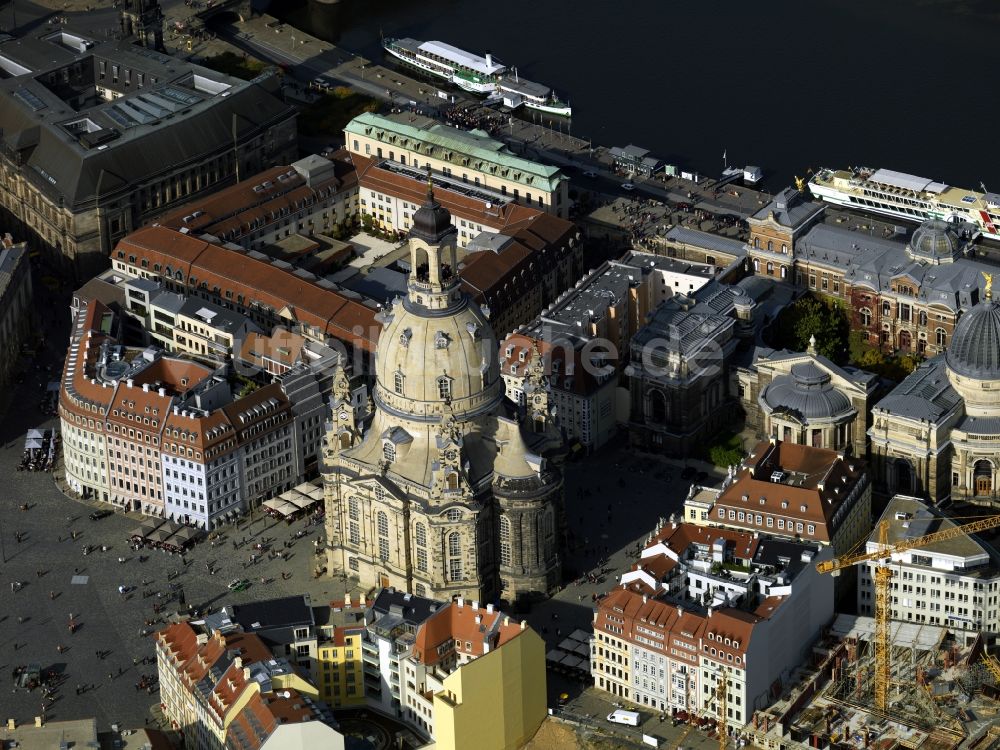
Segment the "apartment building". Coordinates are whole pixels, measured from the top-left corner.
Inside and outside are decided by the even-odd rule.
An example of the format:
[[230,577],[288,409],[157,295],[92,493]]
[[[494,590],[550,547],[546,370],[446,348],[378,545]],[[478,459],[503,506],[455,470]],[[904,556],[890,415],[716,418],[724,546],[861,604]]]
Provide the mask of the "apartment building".
[[734,467],[720,488],[713,492],[698,492],[692,489],[684,509],[684,521],[797,539],[831,547],[837,557],[851,552],[871,531],[871,484],[867,464],[863,459],[826,449],[772,439],[758,443],[738,467]]
[[75,323],[65,367],[60,403],[67,484],[78,493],[122,507],[210,528],[229,521],[265,499],[286,490],[317,472],[327,414],[326,397],[330,393],[337,354],[294,367],[274,382],[245,392],[245,382],[231,382],[224,371],[214,370],[191,360],[168,357],[154,347],[138,350],[122,346],[110,333],[115,327],[115,316],[99,302],[90,302]]
[[336,709],[366,705],[363,643],[365,638],[364,615],[366,606],[363,600],[360,604],[345,600],[332,602],[324,610],[325,620],[319,624],[320,638],[318,645],[314,679],[320,691],[321,698]]
[[[202,750],[258,750],[263,747],[311,748],[319,746],[342,749],[345,743],[329,708],[318,700],[318,690],[285,659],[276,658],[257,634],[244,632],[231,623],[216,624],[183,622],[171,625],[154,635],[162,710],[173,728],[183,733],[186,747]],[[297,732],[287,732],[288,725],[301,725]]]
[[112,255],[112,267],[117,272],[137,278],[157,278],[163,282],[165,290],[207,301],[247,317],[264,332],[282,326],[318,343],[352,351],[372,352],[380,330],[375,304],[362,302],[357,294],[340,292],[332,283],[309,272],[294,269],[286,262],[273,260],[255,250],[247,251],[231,243],[220,244],[214,236],[203,235],[199,237],[163,226],[152,226],[135,231],[118,243]]
[[519,748],[532,736],[546,715],[545,668],[544,642],[524,622],[516,623],[493,607],[459,598],[449,603],[441,603],[389,589],[380,591],[366,613],[365,676],[370,705],[400,718],[438,747],[457,750],[471,746],[509,750]]
[[296,111],[279,99],[280,85],[277,75],[266,74],[245,82],[135,44],[131,40],[111,41],[63,26],[56,29],[46,26],[0,42],[0,132],[0,207],[32,247],[80,278],[106,267],[106,258],[119,239],[167,209],[276,164],[286,164],[296,156]]
[[717,717],[717,681],[727,680],[726,721],[731,728],[743,728],[756,709],[769,704],[773,687],[789,680],[793,670],[808,658],[812,644],[833,616],[833,581],[815,570],[815,562],[831,557],[831,551],[816,544],[727,529],[664,521],[652,534],[637,563],[620,577],[620,585],[600,598],[594,617],[595,636],[591,644],[591,669],[596,687],[632,704],[665,712]]
[[393,115],[362,113],[346,125],[344,132],[347,150],[353,154],[379,160],[387,159],[414,170],[430,169],[435,173],[460,181],[474,189],[483,188],[521,205],[540,209],[564,219],[568,217],[570,204],[567,178],[558,167],[540,164],[514,154],[507,146],[479,130],[467,131],[439,123],[430,118],[406,112]]
[[166,291],[157,279],[127,279],[122,284],[126,292],[126,310],[146,335],[147,340],[172,353],[187,355],[215,366],[231,362],[235,354],[239,355],[243,340],[252,332],[260,332],[259,328],[244,316],[208,301]]
[[[946,627],[969,644],[981,635],[989,637],[1000,634],[1000,557],[993,546],[977,536],[963,535],[891,555],[891,580],[890,617],[895,620]],[[916,497],[895,495],[888,503],[879,521],[888,522],[889,544],[896,544],[953,528],[961,522],[946,517],[934,505]],[[873,616],[875,604],[874,573],[877,562],[870,561],[858,567],[858,614]],[[866,544],[865,552],[873,552],[879,549],[878,524]]]
[[466,245],[468,254],[460,264],[459,273],[463,288],[478,304],[489,309],[491,326],[499,336],[529,323],[577,281],[583,272],[583,246],[579,230],[570,222],[545,213],[538,213],[532,217],[511,225],[496,234],[481,233]]

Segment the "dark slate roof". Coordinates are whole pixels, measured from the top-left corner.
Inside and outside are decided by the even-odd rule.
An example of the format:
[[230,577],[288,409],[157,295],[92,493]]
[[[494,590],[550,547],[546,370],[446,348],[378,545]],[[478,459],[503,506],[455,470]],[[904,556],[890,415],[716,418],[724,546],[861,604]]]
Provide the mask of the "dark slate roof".
[[983,435],[988,436],[993,439],[1000,434],[1000,417],[974,416],[967,415],[957,424],[957,429],[973,435]]
[[429,184],[425,202],[413,213],[410,236],[422,239],[432,246],[440,244],[448,235],[457,235],[457,228],[453,225],[450,212],[434,198],[433,191]]
[[312,609],[307,598],[300,595],[253,602],[229,607],[231,621],[239,623],[245,632],[252,633],[282,628],[311,626],[314,622]]
[[944,355],[939,355],[923,363],[874,406],[876,410],[888,412],[892,416],[921,420],[937,423],[954,410],[961,407],[962,399],[951,385],[947,375]]
[[[0,57],[19,62],[31,72],[0,79],[0,128],[3,145],[21,153],[27,177],[42,191],[73,206],[93,200],[99,191],[103,197],[147,181],[188,162],[195,163],[232,146],[234,116],[239,134],[246,134],[294,116],[294,110],[276,96],[280,88],[276,77],[267,73],[248,83],[123,41],[93,40],[89,49],[75,53],[59,42],[55,33],[48,30],[16,40],[0,41]],[[119,65],[124,86],[124,68],[133,72],[130,88],[114,101],[97,100],[95,93],[76,110],[68,101],[73,94],[57,93],[57,85],[43,84],[46,74],[77,62],[91,79],[100,61],[105,61],[109,79],[112,65]],[[66,124],[89,120],[88,132],[70,132]],[[195,77],[225,91],[211,91],[195,82]],[[139,72],[144,74],[146,83],[140,89],[136,83]],[[80,91],[96,84],[79,84]],[[109,80],[100,84],[115,88]]]
[[[809,230],[796,246],[796,256],[811,263],[844,273],[844,279],[854,287],[866,287],[878,292],[890,292],[892,279],[907,277],[919,288],[918,301],[939,305],[952,311],[966,310],[977,302],[983,282],[981,272],[995,270],[993,267],[970,258],[956,257],[953,263],[929,264],[920,261],[932,258],[908,252],[906,244],[896,240],[869,235],[840,226],[828,224],[818,224]],[[927,244],[938,245],[944,241],[932,231],[921,240],[919,227],[914,237],[922,246]],[[966,244],[960,240],[963,251]]]
[[787,412],[807,423],[812,420],[827,420],[846,416],[855,412],[849,398],[832,386],[830,374],[812,362],[804,362],[792,366],[790,373],[775,377],[759,396],[761,405],[771,412]]
[[959,319],[946,352],[946,360],[949,368],[957,374],[971,378],[995,380],[1000,378],[1000,303],[989,299],[973,308]]
[[824,207],[821,203],[806,201],[801,193],[792,188],[785,188],[775,195],[774,199],[754,214],[752,218],[758,220],[765,220],[773,213],[774,220],[783,226],[793,229],[798,228],[823,211]]
[[391,614],[398,617],[402,622],[414,627],[418,626],[444,605],[444,603],[393,589],[382,589],[369,608],[366,619],[370,622],[383,616]]
[[677,225],[671,228],[664,237],[668,241],[673,241],[741,258],[746,255],[746,243],[730,238]]

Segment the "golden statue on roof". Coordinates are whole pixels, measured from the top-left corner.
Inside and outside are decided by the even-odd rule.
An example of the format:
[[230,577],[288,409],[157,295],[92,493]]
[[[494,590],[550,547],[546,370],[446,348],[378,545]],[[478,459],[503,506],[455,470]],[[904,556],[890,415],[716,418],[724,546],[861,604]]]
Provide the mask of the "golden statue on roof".
[[985,288],[984,290],[986,299],[991,299],[992,293],[992,288],[993,274],[983,271],[982,274],[985,280]]

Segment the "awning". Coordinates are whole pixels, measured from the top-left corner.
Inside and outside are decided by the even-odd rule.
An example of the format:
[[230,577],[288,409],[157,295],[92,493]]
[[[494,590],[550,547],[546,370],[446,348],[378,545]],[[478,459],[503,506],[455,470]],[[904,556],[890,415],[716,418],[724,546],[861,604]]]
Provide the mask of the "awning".
[[156,542],[165,542],[174,534],[165,526],[161,526],[144,535],[149,539]]

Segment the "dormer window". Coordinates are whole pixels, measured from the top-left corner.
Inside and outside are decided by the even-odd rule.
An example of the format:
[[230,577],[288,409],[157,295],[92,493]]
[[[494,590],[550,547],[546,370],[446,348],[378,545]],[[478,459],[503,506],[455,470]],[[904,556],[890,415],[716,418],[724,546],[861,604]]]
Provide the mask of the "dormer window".
[[452,396],[452,386],[451,379],[446,376],[442,376],[437,379],[437,386],[439,398],[446,401],[450,400]]
[[383,441],[383,458],[390,463],[396,461],[396,445],[390,440]]

